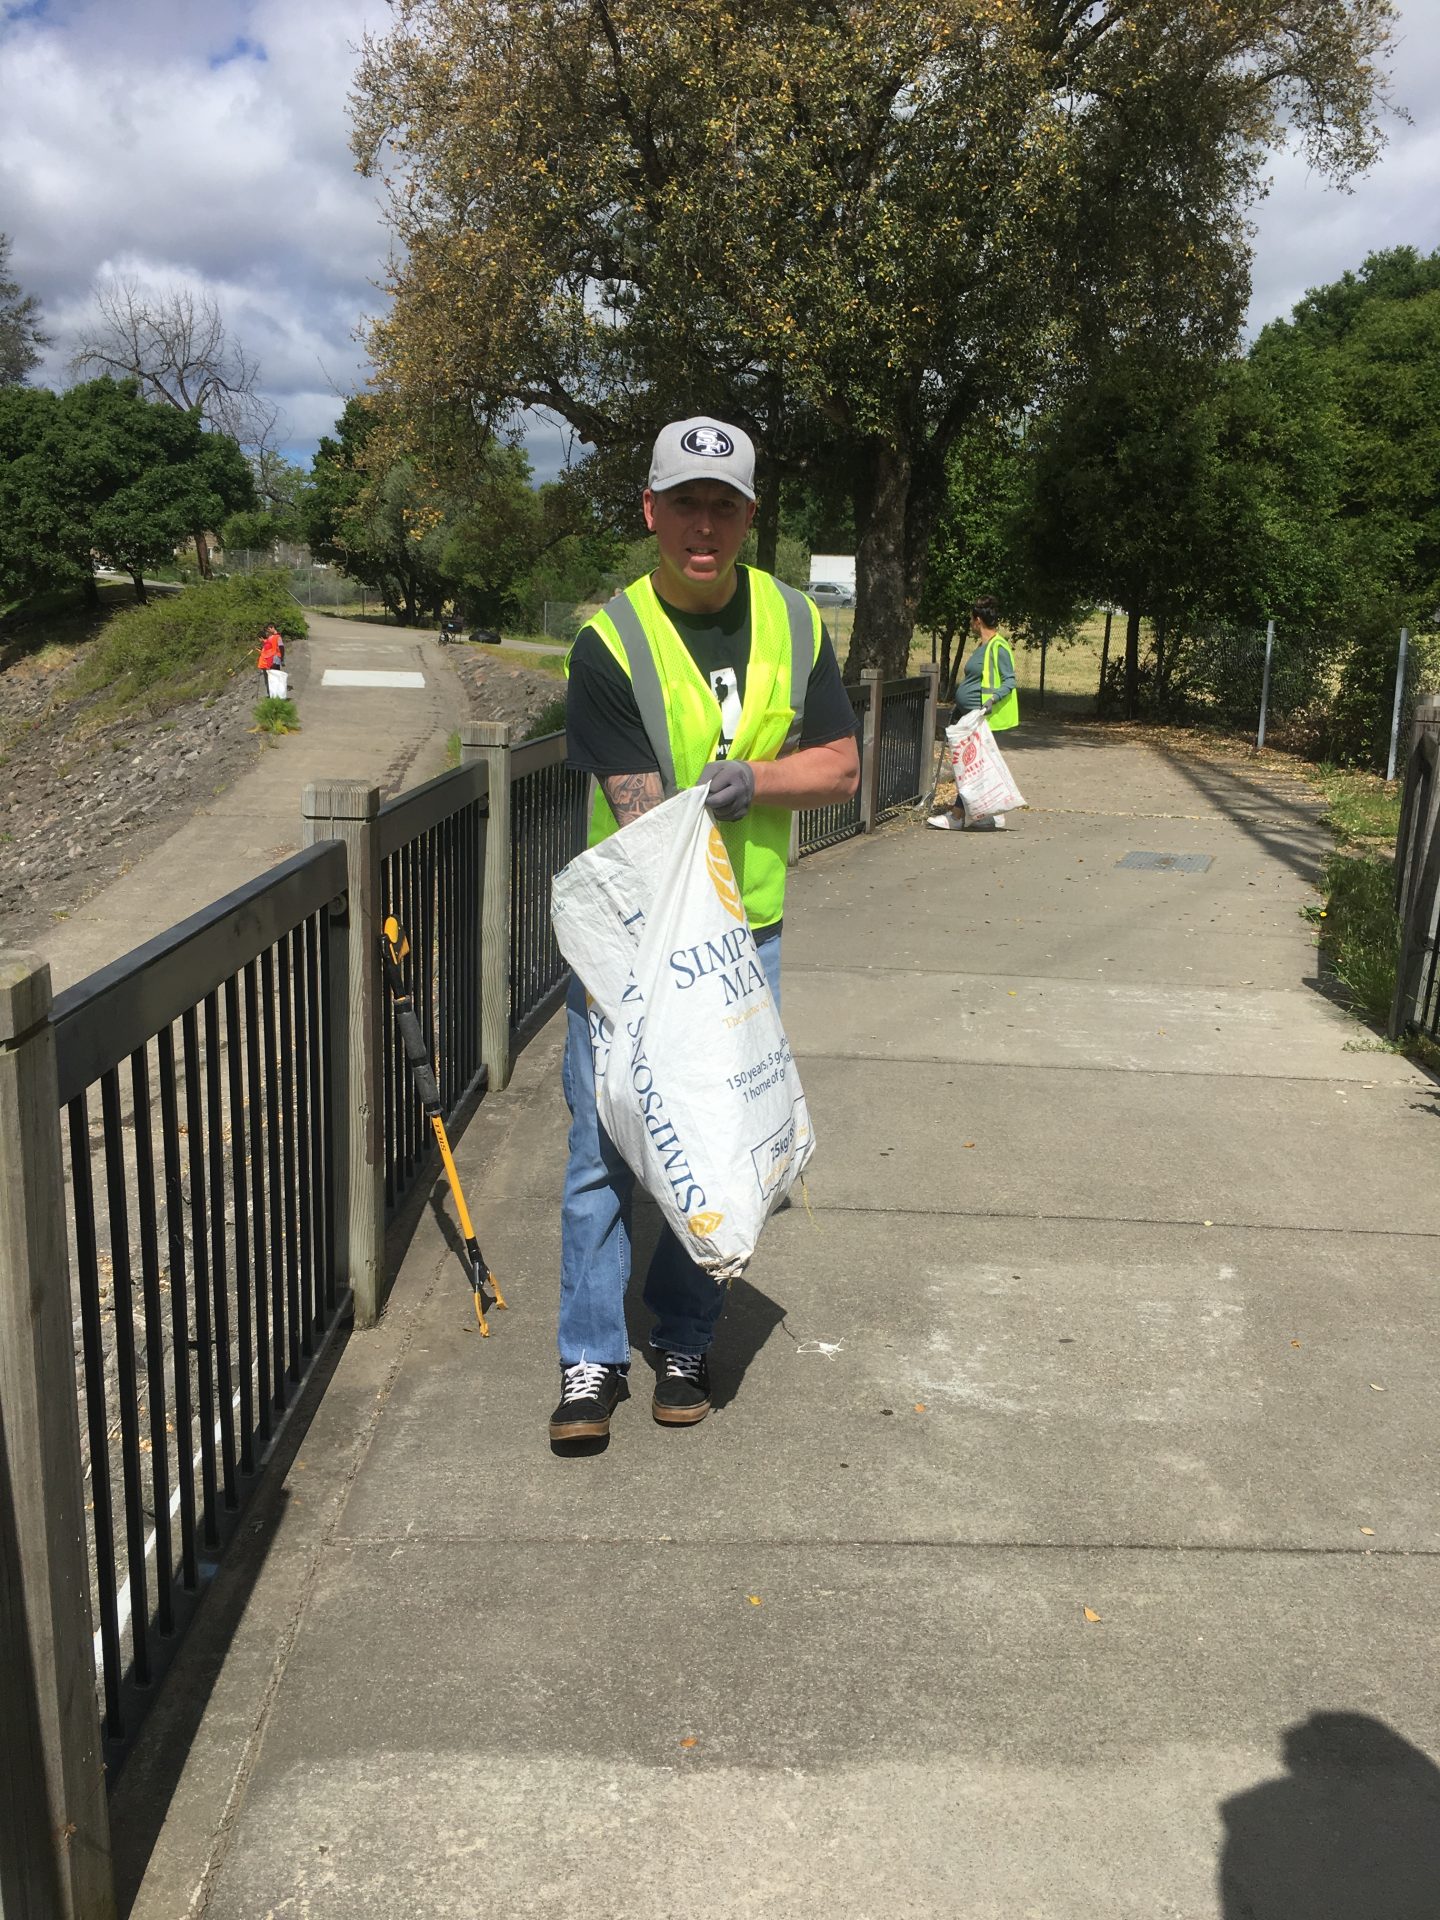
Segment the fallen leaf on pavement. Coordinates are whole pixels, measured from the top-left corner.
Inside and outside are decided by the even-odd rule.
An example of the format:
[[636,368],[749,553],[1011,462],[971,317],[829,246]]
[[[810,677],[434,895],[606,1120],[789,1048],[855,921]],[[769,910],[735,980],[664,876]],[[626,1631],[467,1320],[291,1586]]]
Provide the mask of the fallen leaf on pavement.
[[1084,1619],[1090,1623],[1099,1623],[1102,1617],[1096,1612],[1086,1605],[1083,1609]]
[[760,1596],[751,1594],[746,1596],[748,1601],[752,1606],[759,1606],[763,1603]]
[[692,1736],[684,1738],[680,1741],[680,1746],[685,1749],[692,1749],[699,1744],[697,1737]]
[[1371,1536],[1373,1537],[1375,1530],[1372,1528],[1366,1527],[1362,1527],[1360,1531],[1362,1535]]

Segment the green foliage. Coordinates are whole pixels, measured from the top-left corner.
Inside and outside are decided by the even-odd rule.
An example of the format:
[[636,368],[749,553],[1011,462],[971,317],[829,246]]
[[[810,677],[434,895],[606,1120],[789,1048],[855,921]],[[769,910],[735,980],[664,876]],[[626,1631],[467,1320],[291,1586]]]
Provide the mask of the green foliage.
[[1364,645],[1404,626],[1425,631],[1440,600],[1440,252],[1424,257],[1406,247],[1370,256],[1359,271],[1306,296],[1289,320],[1265,328],[1251,356],[1258,378],[1284,386],[1295,418],[1323,419],[1333,477],[1334,614],[1346,636]]
[[1343,845],[1379,840],[1393,847],[1398,836],[1402,797],[1399,783],[1388,785],[1376,775],[1325,763],[1315,768],[1308,776],[1328,800],[1326,821]]
[[253,481],[235,442],[203,430],[198,415],[142,399],[136,382],[105,379],[79,385],[58,396],[42,389],[0,388],[0,588],[25,593],[47,586],[89,583],[94,557],[131,574],[142,599],[144,570],[170,560],[179,541],[195,529],[218,525],[230,511],[253,504]]
[[548,702],[530,722],[522,736],[523,740],[533,740],[552,733],[563,731],[566,725],[566,699],[562,696]]
[[853,506],[860,585],[854,649],[862,661],[902,672],[951,446],[978,420],[1019,415],[1129,338],[1215,355],[1233,342],[1248,291],[1245,214],[1263,179],[1267,148],[1293,132],[1319,170],[1342,179],[1375,156],[1375,106],[1396,14],[1389,0],[1118,0],[1105,8],[1040,0],[934,9],[870,0],[825,9],[791,0],[738,12],[725,0],[666,10],[626,0],[601,8],[429,0],[394,10],[391,31],[368,42],[357,82],[355,146],[363,169],[383,175],[400,258],[393,305],[370,340],[380,377],[420,420],[443,413],[503,423],[520,407],[546,407],[576,430],[615,509],[638,493],[648,439],[665,418],[705,409],[757,433],[767,482],[822,471],[842,476]]
[[51,343],[40,327],[38,296],[23,293],[19,284],[9,276],[8,267],[12,242],[9,235],[0,232],[0,387],[18,384],[40,363],[39,349]]
[[228,553],[268,553],[276,542],[298,539],[299,523],[293,523],[263,509],[250,509],[229,515],[219,530],[221,548]]
[[1327,904],[1317,917],[1321,947],[1357,1011],[1378,1023],[1387,1021],[1394,992],[1399,955],[1400,927],[1392,905],[1394,874],[1389,862],[1337,852],[1328,857],[1321,881]]
[[267,697],[258,702],[254,710],[255,731],[265,734],[278,735],[297,733],[301,730],[297,709],[294,702],[288,698]]
[[254,669],[259,636],[272,621],[288,642],[303,638],[307,630],[303,614],[285,589],[282,575],[259,573],[200,584],[116,615],[91,647],[71,686],[72,696],[104,692],[107,713],[132,707],[155,715],[200,693],[219,690],[237,673]]
[[[1328,757],[1346,766],[1366,766],[1383,770],[1387,762],[1392,723],[1399,636],[1398,628],[1379,627],[1372,616],[1363,632],[1349,644],[1340,665],[1337,689],[1328,704],[1320,733],[1321,751]],[[1440,689],[1440,633],[1411,633],[1399,733],[1401,745],[1409,738],[1411,712],[1420,692]]]

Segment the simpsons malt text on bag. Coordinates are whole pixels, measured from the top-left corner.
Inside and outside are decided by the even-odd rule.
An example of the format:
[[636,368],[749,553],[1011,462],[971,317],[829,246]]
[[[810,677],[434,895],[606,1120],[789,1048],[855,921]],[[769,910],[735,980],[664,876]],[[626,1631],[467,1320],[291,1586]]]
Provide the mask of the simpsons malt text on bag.
[[968,713],[945,729],[958,798],[972,822],[1023,807],[1025,803],[1000,752],[988,722],[979,711]]
[[600,1122],[693,1259],[721,1282],[740,1275],[753,1253],[761,1228],[811,1157],[813,1136],[806,1102],[721,835],[705,810],[705,789],[691,787],[568,864],[552,883],[552,920],[560,949],[586,988]]

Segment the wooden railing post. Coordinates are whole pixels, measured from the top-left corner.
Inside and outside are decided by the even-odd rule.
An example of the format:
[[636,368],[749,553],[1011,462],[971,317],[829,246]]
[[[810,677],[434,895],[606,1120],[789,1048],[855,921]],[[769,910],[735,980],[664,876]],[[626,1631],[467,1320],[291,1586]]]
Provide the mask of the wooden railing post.
[[336,1215],[338,1278],[352,1287],[356,1327],[365,1328],[376,1324],[385,1292],[384,1249],[384,1161],[381,1021],[388,1016],[380,981],[381,884],[378,835],[379,789],[358,780],[307,785],[302,806],[303,845],[338,839],[345,844],[348,880],[344,916],[344,998],[332,1001],[338,1028],[343,1019],[345,1038],[335,1069],[344,1072],[343,1095],[336,1107],[344,1116],[345,1155],[337,1169]]
[[1411,732],[1409,745],[1412,752],[1424,735],[1430,735],[1440,743],[1440,694],[1431,693],[1420,696],[1416,701],[1413,711]]
[[488,810],[481,911],[481,1050],[491,1091],[508,1085],[512,1064],[510,961],[512,908],[511,882],[511,727],[503,722],[469,722],[461,728],[462,764],[485,763],[488,777]]
[[0,958],[0,1730],[0,1911],[6,1916],[57,1916],[59,1920],[113,1920],[115,1908],[96,1690],[57,1079],[49,966],[29,955]]
[[923,726],[921,763],[919,771],[920,794],[933,794],[936,745],[939,709],[939,664],[934,660],[920,664],[919,673],[928,680]]
[[864,717],[861,748],[861,829],[866,832],[873,830],[878,813],[880,762],[880,747],[883,719],[883,680],[881,669],[866,668],[861,671],[861,679],[870,689],[870,704]]

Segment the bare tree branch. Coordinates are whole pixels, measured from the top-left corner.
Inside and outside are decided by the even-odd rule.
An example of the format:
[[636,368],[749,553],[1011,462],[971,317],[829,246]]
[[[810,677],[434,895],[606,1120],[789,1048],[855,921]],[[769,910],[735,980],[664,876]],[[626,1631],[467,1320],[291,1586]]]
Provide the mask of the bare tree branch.
[[258,394],[259,367],[228,332],[214,297],[180,286],[152,290],[129,278],[101,282],[96,289],[96,311],[70,363],[73,372],[94,377],[105,375],[138,380],[146,396],[184,410],[198,409],[207,425],[257,453],[266,449],[276,425],[278,411]]

